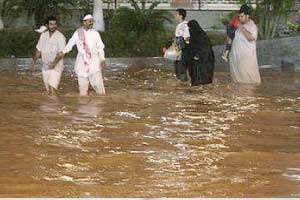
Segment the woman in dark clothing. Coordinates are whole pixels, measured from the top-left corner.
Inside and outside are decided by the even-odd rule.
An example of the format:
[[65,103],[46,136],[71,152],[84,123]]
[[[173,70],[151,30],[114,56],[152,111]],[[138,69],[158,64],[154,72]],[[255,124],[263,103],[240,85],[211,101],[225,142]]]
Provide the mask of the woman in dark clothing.
[[214,54],[211,43],[208,36],[204,30],[200,26],[196,20],[190,20],[188,24],[190,35],[190,60],[188,65],[189,72],[191,79],[191,85],[194,86],[204,84],[208,84],[213,82],[213,76],[214,72],[215,60]]

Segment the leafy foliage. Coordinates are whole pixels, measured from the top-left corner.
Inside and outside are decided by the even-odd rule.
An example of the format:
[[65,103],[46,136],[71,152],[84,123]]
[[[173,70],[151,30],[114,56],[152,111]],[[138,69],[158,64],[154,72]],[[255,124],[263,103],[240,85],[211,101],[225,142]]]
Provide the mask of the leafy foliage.
[[0,13],[1,17],[5,17],[9,16],[16,17],[18,16],[23,7],[22,6],[22,1],[20,0],[13,0],[15,1],[9,0],[0,0]]
[[28,14],[28,16],[34,16],[35,21],[37,26],[38,25],[44,24],[44,19],[49,15],[58,15],[63,13],[64,14],[70,14],[70,10],[66,8],[68,7],[66,6],[73,6],[78,2],[74,0],[23,0],[23,5]]
[[115,11],[114,15],[111,21],[111,28],[117,31],[123,31],[127,33],[131,32],[135,32],[140,37],[143,33],[150,32],[154,33],[157,32],[165,32],[165,28],[164,23],[167,22],[171,22],[170,16],[172,15],[168,12],[154,9],[158,6],[159,2],[157,1],[151,4],[150,8],[146,8],[146,4],[145,0],[141,1],[141,6],[134,0],[130,0],[130,4],[135,9],[131,9],[127,7],[121,7]]
[[[294,6],[296,1],[300,2],[299,0],[256,0],[255,2],[256,6],[253,17],[258,25],[260,38],[264,39],[268,39],[273,38],[278,34],[279,27],[282,22],[286,23],[289,12]],[[240,0],[241,5],[242,4],[246,3],[250,4],[251,2],[248,0]]]
[[[105,44],[106,57],[147,57],[162,56],[161,48],[170,37],[171,39],[173,32],[168,33],[164,34],[159,34],[153,37],[152,33],[144,33],[141,37],[137,38],[135,34],[128,35],[122,32],[116,32],[112,30],[108,30],[100,34]],[[39,36],[39,34],[35,32],[31,29],[4,29],[0,31],[0,58],[9,57],[13,55],[16,57],[31,57],[35,49]],[[213,45],[219,45],[224,43],[226,37],[224,34],[209,32],[208,33]],[[67,39],[70,39],[74,31],[73,27],[72,29],[58,29],[63,33]],[[76,48],[74,48],[72,52],[67,56],[72,57],[76,57]]]

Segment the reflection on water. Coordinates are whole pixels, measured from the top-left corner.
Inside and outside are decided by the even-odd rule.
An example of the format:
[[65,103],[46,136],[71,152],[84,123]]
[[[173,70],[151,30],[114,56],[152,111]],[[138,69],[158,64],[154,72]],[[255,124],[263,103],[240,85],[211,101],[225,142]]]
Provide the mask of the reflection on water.
[[107,96],[96,96],[93,92],[89,98],[78,98],[77,82],[71,79],[70,74],[65,74],[57,97],[48,97],[45,93],[39,72],[33,75],[24,70],[1,70],[0,75],[0,171],[0,197],[293,197],[300,193],[300,153],[300,115],[299,74],[283,73],[272,71],[263,72],[263,84],[259,86],[240,86],[229,83],[229,75],[224,72],[217,72],[215,84],[206,86],[191,88],[187,84],[176,82],[171,71],[158,69],[132,68],[120,69],[114,68],[106,73]]

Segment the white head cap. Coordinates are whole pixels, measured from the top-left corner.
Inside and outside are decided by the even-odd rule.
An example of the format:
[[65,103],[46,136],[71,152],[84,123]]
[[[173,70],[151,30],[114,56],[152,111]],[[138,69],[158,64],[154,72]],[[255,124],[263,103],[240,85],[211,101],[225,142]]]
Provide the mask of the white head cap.
[[47,29],[47,27],[43,25],[40,27],[40,28],[35,30],[36,32],[41,33],[45,32]]
[[93,19],[93,16],[90,14],[86,15],[83,19],[84,20]]

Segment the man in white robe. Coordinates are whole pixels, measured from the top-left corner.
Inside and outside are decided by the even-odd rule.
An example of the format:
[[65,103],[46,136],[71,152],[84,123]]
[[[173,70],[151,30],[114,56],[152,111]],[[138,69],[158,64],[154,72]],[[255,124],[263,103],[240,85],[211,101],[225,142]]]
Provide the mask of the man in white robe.
[[57,57],[56,62],[62,58],[67,53],[71,51],[74,45],[78,46],[77,47],[78,53],[76,60],[75,67],[75,73],[77,74],[80,94],[82,96],[88,95],[89,83],[91,85],[97,94],[105,94],[105,91],[102,74],[102,69],[106,66],[104,48],[105,47],[100,36],[99,32],[93,29],[93,19],[92,15],[86,15],[83,19],[83,27],[76,30],[72,37],[68,42],[66,46],[63,51],[59,53]]
[[230,55],[230,71],[232,80],[237,83],[252,84],[257,84],[261,83],[260,73],[258,65],[256,47],[256,42],[258,34],[258,30],[256,25],[250,18],[251,7],[244,5],[240,8],[239,14],[241,23],[238,26],[232,45],[232,49]]
[[55,60],[56,54],[64,49],[66,42],[66,40],[63,34],[57,30],[57,19],[53,16],[49,16],[47,20],[48,31],[42,33],[39,39],[38,43],[36,47],[36,52],[33,58],[32,66],[31,67],[32,71],[35,71],[35,67],[37,59],[41,56],[43,65],[42,72],[43,79],[46,89],[49,94],[54,94],[57,89],[60,82],[61,76],[64,69],[64,65],[63,60],[61,60],[53,66],[53,61]]

